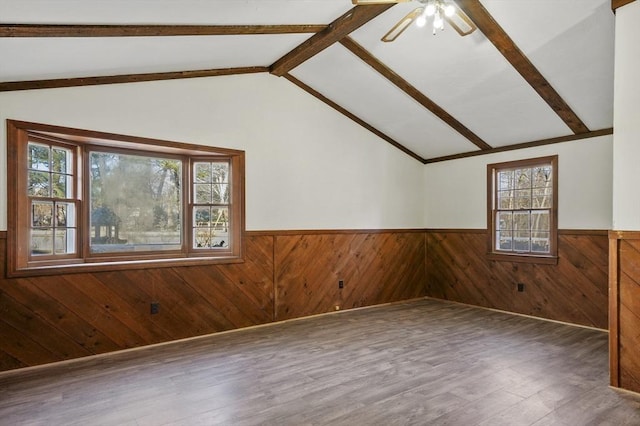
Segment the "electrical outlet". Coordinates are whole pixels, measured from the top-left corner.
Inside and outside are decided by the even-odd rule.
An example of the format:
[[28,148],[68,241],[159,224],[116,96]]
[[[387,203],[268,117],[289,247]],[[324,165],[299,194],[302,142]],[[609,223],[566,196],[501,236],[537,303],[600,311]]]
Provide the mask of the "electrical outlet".
[[524,292],[524,283],[517,283],[517,291],[520,292]]
[[150,307],[150,314],[158,314],[159,312],[159,302],[151,302]]
[[338,285],[339,289],[343,289],[344,287],[344,280],[339,280]]

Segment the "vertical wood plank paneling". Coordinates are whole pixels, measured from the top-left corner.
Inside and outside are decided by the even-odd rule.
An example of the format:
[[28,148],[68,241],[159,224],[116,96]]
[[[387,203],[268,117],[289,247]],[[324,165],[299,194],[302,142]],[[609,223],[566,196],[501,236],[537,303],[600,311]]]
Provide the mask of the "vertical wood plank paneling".
[[619,309],[618,282],[620,274],[619,265],[619,240],[616,238],[612,238],[612,232],[609,235],[609,356],[610,382],[611,386],[619,387],[619,317]]
[[610,322],[611,326],[610,335],[610,381],[612,385],[639,393],[640,391],[640,232],[634,231],[611,231],[609,236],[611,272],[610,283]]
[[[482,230],[434,231],[427,232],[427,279],[429,296],[568,322],[607,329],[608,286],[607,237],[602,233],[586,234],[560,233],[558,240],[559,260],[557,265],[491,261],[486,258],[486,232]],[[524,283],[525,292],[517,292],[517,283]]]

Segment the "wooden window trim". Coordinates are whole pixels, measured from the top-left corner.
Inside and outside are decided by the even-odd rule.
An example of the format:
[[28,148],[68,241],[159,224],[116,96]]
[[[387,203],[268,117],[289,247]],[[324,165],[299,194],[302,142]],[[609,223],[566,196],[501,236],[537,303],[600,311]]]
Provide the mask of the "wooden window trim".
[[[8,221],[7,244],[7,276],[14,277],[115,270],[137,269],[242,262],[244,254],[245,208],[244,195],[245,151],[101,132],[13,120],[7,120]],[[27,163],[24,148],[29,141],[58,144],[70,144],[76,147],[77,158],[75,167],[80,176],[76,179],[84,186],[89,186],[81,179],[88,174],[86,157],[90,148],[105,149],[110,152],[122,151],[127,153],[138,152],[143,154],[180,158],[183,162],[183,177],[185,184],[189,182],[191,159],[204,158],[229,161],[231,173],[230,218],[231,227],[229,236],[232,242],[227,250],[206,250],[194,252],[190,246],[191,219],[189,219],[190,189],[183,188],[182,200],[183,208],[183,247],[180,251],[154,252],[142,252],[135,255],[90,255],[86,235],[80,235],[89,230],[89,211],[85,188],[74,188],[81,207],[78,213],[77,254],[72,257],[46,258],[34,261],[29,258],[28,228],[31,216],[23,214],[28,211],[26,191],[26,177]]]
[[[557,264],[558,260],[557,250],[558,250],[558,175],[558,155],[489,164],[487,166],[487,259],[495,261],[501,261],[518,262],[542,264]],[[495,238],[496,234],[495,229],[494,205],[495,199],[495,178],[497,170],[521,167],[532,167],[541,164],[551,164],[553,171],[553,175],[552,190],[553,190],[550,222],[550,253],[544,255],[525,253],[508,253],[495,250]]]

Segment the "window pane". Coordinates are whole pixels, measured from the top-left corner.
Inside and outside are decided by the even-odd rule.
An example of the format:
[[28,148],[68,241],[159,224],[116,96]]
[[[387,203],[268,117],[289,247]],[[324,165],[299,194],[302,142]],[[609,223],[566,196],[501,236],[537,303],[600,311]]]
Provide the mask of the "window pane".
[[534,231],[550,231],[550,211],[533,211],[531,214],[531,229]]
[[49,155],[50,151],[49,146],[30,143],[28,145],[28,162],[29,160],[28,168],[30,169],[44,171],[49,171],[49,164],[50,166]]
[[69,208],[68,204],[57,204],[56,206],[55,225],[57,227],[67,227],[68,221],[68,212]]
[[75,245],[75,229],[55,229],[55,254],[67,254],[76,252]]
[[513,212],[513,230],[519,230],[530,231],[530,214],[527,210],[527,212]]
[[229,183],[228,177],[229,173],[229,164],[226,162],[213,162],[212,165],[212,182],[217,183]]
[[195,184],[195,204],[210,204],[212,201],[212,185],[208,184]]
[[211,163],[207,162],[208,163],[198,162],[195,165],[195,182],[202,183],[211,183]]
[[515,178],[516,188],[521,189],[527,189],[531,187],[531,168],[526,168],[524,169],[519,169],[515,170]]
[[498,172],[498,190],[503,191],[510,190],[514,188],[514,172],[510,170],[505,171]]
[[194,227],[204,227],[209,228],[210,226],[211,216],[210,207],[195,207],[194,210]]
[[51,227],[53,224],[53,203],[49,202],[34,202],[32,205],[32,227]]
[[211,228],[193,228],[194,236],[194,248],[199,248],[208,249],[212,247],[212,243]]
[[552,208],[552,188],[534,188],[533,191],[533,197],[532,208]]
[[532,232],[531,252],[540,253],[550,253],[550,233],[548,232],[536,231],[538,232]]
[[90,184],[91,200],[90,205],[91,251],[95,253],[170,250],[180,249],[182,240],[181,231],[182,204],[181,199],[181,172],[182,164],[180,160],[114,153],[92,152],[90,156],[91,179]]
[[229,166],[228,162],[196,162],[194,165],[195,184],[194,182],[194,198],[196,204],[229,204],[229,188],[228,184]]
[[216,230],[216,232],[226,235],[228,234],[228,208],[213,208],[212,210],[211,227]]
[[49,255],[53,254],[53,228],[40,228],[36,229],[31,229],[31,251],[32,255]]
[[542,187],[546,187],[551,188],[552,180],[552,174],[551,165],[543,166],[534,167],[532,171],[533,181],[533,187],[538,188]]
[[497,215],[497,223],[496,225],[499,230],[512,230],[513,228],[512,216],[512,212],[498,212]]
[[52,171],[65,174],[71,172],[71,167],[70,167],[72,156],[71,151],[65,149],[59,148],[53,148],[52,151],[53,152],[52,159]]
[[514,231],[514,251],[524,251],[526,252],[530,251],[530,239],[531,235],[530,231],[520,230],[522,231]]
[[52,198],[68,198],[68,184],[67,175],[53,173],[52,176]]
[[49,255],[53,254],[53,228],[37,228],[31,230],[31,255]]
[[514,209],[514,200],[513,196],[514,192],[512,191],[499,191],[498,194],[498,208],[501,209]]
[[194,240],[193,244],[194,248],[221,248],[228,247],[230,241],[229,226],[229,212],[228,208],[202,207],[194,207],[194,216],[196,227],[194,227]]
[[496,239],[497,245],[496,249],[506,251],[511,251],[513,248],[512,235],[514,234],[510,231],[498,231]]
[[528,190],[515,190],[515,203],[517,209],[527,209],[531,208],[531,190],[527,189]]
[[49,179],[50,175],[48,172],[30,171],[28,173],[28,196],[45,197],[50,197],[50,184]]
[[229,195],[228,184],[213,184],[212,187],[212,202],[215,204],[229,204]]

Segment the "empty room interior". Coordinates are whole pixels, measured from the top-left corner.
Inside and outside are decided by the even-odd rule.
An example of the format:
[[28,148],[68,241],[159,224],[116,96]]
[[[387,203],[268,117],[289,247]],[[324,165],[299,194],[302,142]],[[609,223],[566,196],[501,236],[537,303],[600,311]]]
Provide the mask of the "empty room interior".
[[640,425],[640,0],[0,0],[0,425]]

